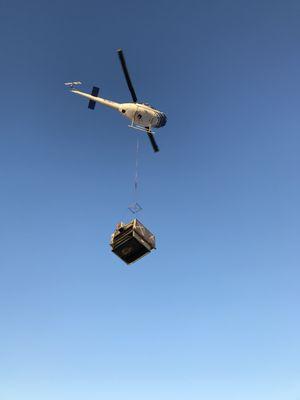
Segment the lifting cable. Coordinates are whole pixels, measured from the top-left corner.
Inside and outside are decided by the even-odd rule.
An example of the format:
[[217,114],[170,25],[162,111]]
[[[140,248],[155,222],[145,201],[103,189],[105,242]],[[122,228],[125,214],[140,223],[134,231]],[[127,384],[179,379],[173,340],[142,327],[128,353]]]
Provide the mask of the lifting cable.
[[136,150],[135,168],[134,186],[135,202],[137,202],[138,188],[138,165],[139,147],[139,137],[137,132]]
[[136,140],[136,144],[135,161],[135,165],[134,184],[134,204],[129,207],[129,210],[134,214],[135,214],[143,209],[142,208],[138,203],[137,200],[138,200],[138,196],[139,178],[138,170],[139,166],[139,134],[137,133]]

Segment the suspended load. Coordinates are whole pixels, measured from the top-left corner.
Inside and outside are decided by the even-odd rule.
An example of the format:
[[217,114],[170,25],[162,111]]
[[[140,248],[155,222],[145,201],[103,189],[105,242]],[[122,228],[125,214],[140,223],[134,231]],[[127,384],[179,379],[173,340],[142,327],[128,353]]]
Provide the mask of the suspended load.
[[127,264],[131,264],[152,251],[155,247],[155,236],[140,222],[136,218],[127,224],[125,224],[122,222],[117,225],[116,229],[112,235],[110,243],[113,252],[119,257]]

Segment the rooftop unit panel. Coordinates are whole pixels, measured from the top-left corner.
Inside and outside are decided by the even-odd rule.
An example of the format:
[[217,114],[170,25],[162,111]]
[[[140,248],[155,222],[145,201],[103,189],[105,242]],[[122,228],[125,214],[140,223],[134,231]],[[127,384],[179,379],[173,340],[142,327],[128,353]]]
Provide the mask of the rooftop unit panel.
[[128,223],[129,224],[119,223],[117,227],[113,234],[112,233],[110,244],[112,248],[112,251],[126,263],[131,264],[152,251],[155,247],[155,237],[141,222],[135,219]]

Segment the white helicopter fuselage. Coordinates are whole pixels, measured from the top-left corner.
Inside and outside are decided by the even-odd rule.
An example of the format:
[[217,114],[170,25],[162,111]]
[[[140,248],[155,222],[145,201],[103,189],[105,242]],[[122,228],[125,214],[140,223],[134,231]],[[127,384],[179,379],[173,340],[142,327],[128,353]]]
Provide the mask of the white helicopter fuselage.
[[100,103],[116,110],[120,112],[123,116],[127,118],[134,124],[145,128],[149,128],[153,127],[157,128],[161,127],[165,125],[167,121],[166,115],[162,112],[153,108],[147,104],[139,103],[119,103],[115,102],[99,97],[91,96],[93,95],[74,89],[70,91],[95,102]]

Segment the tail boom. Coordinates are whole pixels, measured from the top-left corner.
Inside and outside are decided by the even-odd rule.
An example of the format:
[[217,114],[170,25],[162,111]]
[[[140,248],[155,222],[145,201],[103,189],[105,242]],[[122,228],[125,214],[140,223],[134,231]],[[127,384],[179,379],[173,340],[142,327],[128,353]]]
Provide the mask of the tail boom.
[[[102,104],[107,106],[116,110],[119,110],[120,106],[120,104],[116,102],[111,101],[106,99],[91,95],[91,94],[86,93],[73,89],[75,90],[71,90],[71,92],[83,97],[93,102]],[[92,102],[91,104],[93,104]]]

